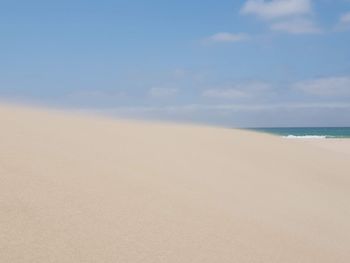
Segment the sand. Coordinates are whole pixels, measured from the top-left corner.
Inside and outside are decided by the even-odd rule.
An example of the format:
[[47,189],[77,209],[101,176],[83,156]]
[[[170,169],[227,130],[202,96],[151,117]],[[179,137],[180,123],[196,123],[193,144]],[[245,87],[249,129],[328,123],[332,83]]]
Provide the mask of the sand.
[[342,150],[334,150],[338,146],[321,147],[316,143],[305,143],[252,132],[212,127],[119,120],[10,106],[0,106],[0,262],[46,262],[78,262],[167,263],[260,262],[273,263],[350,262],[350,155]]

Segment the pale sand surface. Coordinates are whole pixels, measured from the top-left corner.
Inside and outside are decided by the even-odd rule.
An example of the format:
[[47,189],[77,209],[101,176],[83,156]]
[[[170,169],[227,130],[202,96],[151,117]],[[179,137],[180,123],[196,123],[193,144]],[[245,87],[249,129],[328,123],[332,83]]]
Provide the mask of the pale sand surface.
[[344,139],[317,139],[305,140],[309,143],[311,143],[315,145],[316,146],[326,149],[336,152],[348,154],[350,154],[350,139],[348,138]]
[[350,262],[350,155],[341,151],[318,146],[313,143],[301,143],[268,135],[229,129],[184,125],[120,121],[5,106],[0,107],[0,262],[46,262],[74,262],[187,263],[240,262],[293,263]]

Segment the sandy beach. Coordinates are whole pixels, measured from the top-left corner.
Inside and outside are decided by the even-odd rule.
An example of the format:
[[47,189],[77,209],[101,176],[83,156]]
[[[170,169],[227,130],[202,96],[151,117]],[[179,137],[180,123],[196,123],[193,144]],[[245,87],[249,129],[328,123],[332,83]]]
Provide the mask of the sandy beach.
[[171,263],[211,263],[216,262],[265,263],[346,263],[350,262],[350,153],[349,140],[328,140],[304,142],[246,131],[203,126],[118,120],[39,109],[3,105],[0,109],[0,262],[23,263],[57,262],[64,263],[90,262]]

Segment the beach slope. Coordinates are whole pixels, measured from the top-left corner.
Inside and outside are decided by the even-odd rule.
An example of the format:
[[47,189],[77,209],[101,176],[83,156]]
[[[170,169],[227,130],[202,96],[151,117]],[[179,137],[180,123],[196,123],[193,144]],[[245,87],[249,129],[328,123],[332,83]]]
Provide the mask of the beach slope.
[[23,263],[76,262],[171,263],[230,263],[235,262],[246,263],[273,263],[350,262],[350,155],[345,152],[268,135],[244,131],[220,128],[189,125],[152,123],[83,116],[52,111],[0,105],[0,262]]

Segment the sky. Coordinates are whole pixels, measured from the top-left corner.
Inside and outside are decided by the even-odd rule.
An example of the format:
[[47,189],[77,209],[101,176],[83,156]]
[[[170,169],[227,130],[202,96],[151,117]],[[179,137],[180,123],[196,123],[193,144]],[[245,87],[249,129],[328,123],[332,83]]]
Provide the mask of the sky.
[[113,116],[205,123],[235,127],[327,126],[350,126],[350,0],[161,0],[88,0],[32,1],[0,0],[0,101],[43,105],[51,107],[96,112]]

